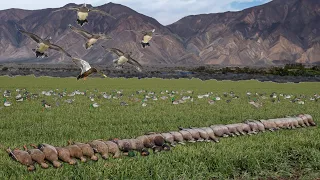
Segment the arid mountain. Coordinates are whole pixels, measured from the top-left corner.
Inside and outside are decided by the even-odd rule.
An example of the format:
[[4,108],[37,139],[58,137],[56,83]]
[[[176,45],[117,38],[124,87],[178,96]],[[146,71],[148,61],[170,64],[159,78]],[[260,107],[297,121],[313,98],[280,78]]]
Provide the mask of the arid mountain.
[[[78,27],[76,23],[76,11],[67,11],[52,12],[57,9],[47,9],[30,11],[28,10],[12,9],[0,11],[0,62],[8,61],[17,62],[72,63],[70,58],[50,49],[50,58],[36,59],[31,49],[35,48],[36,44],[33,40],[17,31],[17,27],[35,33],[42,37],[51,36],[54,43],[66,49],[70,54],[87,60],[91,63],[110,64],[115,57],[100,46],[114,47],[133,52],[133,57],[143,64],[209,64],[232,65],[260,65],[286,62],[319,63],[320,47],[320,0],[274,0],[266,4],[236,12],[227,12],[223,13],[188,16],[168,26],[163,26],[154,19],[138,13],[127,7],[118,4],[110,3],[97,7],[113,15],[115,19],[95,13],[90,13],[88,18],[89,23],[83,26],[85,30],[95,33],[106,33],[113,37],[113,40],[100,41],[89,50],[85,50],[83,46],[85,42],[84,38],[68,29],[68,23]],[[141,48],[140,42],[142,35],[131,31],[124,31],[129,29],[138,31],[154,29],[163,36],[156,36],[150,41],[151,46],[145,49]],[[75,4],[68,4],[64,7],[80,6]]]
[[[0,12],[1,23],[0,60],[0,62],[6,60],[24,62],[67,63],[72,63],[71,59],[53,50],[49,50],[50,58],[36,59],[32,49],[36,47],[36,43],[30,38],[17,31],[18,28],[34,33],[44,38],[48,35],[52,37],[52,42],[62,47],[72,55],[87,60],[91,63],[101,63],[106,64],[111,63],[114,57],[100,46],[115,47],[125,51],[132,51],[134,58],[143,64],[172,64],[186,53],[183,46],[166,27],[157,22],[156,20],[138,13],[124,6],[111,3],[109,3],[97,8],[113,15],[116,19],[101,15],[97,13],[90,13],[88,19],[89,23],[84,25],[83,29],[93,33],[104,33],[113,37],[113,40],[103,41],[99,41],[95,46],[88,50],[83,47],[85,40],[83,37],[71,31],[68,25],[71,24],[76,27],[81,27],[76,24],[76,11],[67,10],[55,12],[53,11],[58,9],[48,9],[29,11],[14,9],[5,10]],[[163,36],[156,37],[150,42],[151,46],[145,49],[141,48],[140,42],[142,37],[142,33],[124,30],[148,31],[154,29]],[[75,4],[68,4],[64,7],[69,7],[80,6]]]
[[184,18],[173,24],[168,26],[175,33],[183,40],[187,52],[192,52],[198,61],[209,64],[232,64],[236,65],[265,64],[270,64],[279,61],[288,62],[315,63],[320,61],[320,0],[274,0],[266,4],[248,9],[238,12],[228,12],[224,13],[190,16]]

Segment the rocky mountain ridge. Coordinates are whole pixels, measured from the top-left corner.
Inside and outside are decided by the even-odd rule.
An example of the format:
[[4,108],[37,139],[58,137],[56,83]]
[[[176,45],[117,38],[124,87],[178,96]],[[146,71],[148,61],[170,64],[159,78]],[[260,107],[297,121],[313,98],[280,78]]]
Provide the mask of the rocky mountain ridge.
[[[18,32],[17,28],[25,29],[42,37],[51,36],[53,42],[64,48],[72,55],[85,59],[90,63],[99,64],[111,64],[115,56],[103,49],[100,45],[119,48],[125,51],[132,51],[135,59],[145,65],[162,64],[191,64],[244,65],[270,65],[288,63],[299,63],[316,64],[320,62],[320,5],[320,0],[274,0],[263,5],[250,8],[237,12],[229,12],[188,16],[168,26],[164,26],[154,19],[119,4],[110,3],[96,7],[113,15],[115,19],[95,13],[90,13],[88,18],[89,23],[83,26],[85,30],[95,33],[99,32],[109,34],[114,39],[106,41],[100,41],[89,50],[85,50],[83,46],[85,39],[68,28],[68,24],[76,25],[76,11],[66,11],[52,12],[58,8],[52,8],[30,11],[32,10],[10,9],[0,11],[0,38],[0,62],[36,62],[53,64],[60,63],[72,63],[69,58],[55,51],[49,51],[50,58],[36,59],[32,50],[37,44],[30,38]],[[124,30],[150,30],[154,28],[161,35],[153,38],[150,43],[150,47],[143,49],[140,44],[142,36],[140,33]],[[64,7],[80,6],[75,4],[68,4]]]

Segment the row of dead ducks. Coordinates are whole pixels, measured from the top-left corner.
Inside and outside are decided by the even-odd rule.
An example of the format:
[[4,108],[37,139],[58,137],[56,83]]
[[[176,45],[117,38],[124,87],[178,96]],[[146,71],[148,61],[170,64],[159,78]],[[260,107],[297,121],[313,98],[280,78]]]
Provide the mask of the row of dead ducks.
[[29,171],[35,171],[35,162],[39,164],[42,168],[49,168],[47,161],[51,163],[54,167],[58,168],[62,166],[60,160],[71,165],[77,164],[76,158],[85,163],[89,157],[93,162],[98,160],[97,154],[100,154],[101,158],[108,159],[110,153],[113,158],[119,158],[122,156],[127,156],[131,157],[136,155],[135,151],[139,152],[141,156],[148,156],[149,152],[148,149],[152,149],[154,153],[162,151],[168,151],[179,143],[183,145],[187,142],[193,143],[196,142],[219,142],[220,137],[231,137],[235,136],[256,134],[260,132],[265,132],[266,130],[273,131],[281,129],[293,129],[301,127],[316,126],[316,124],[310,114],[300,114],[299,116],[264,120],[247,120],[242,123],[231,124],[227,125],[213,125],[209,127],[204,127],[198,128],[194,127],[186,128],[179,127],[180,131],[175,131],[160,133],[151,132],[133,139],[94,140],[86,143],[74,142],[68,141],[68,145],[64,147],[57,147],[44,143],[37,145],[30,145],[34,149],[28,149],[25,145],[23,150],[16,149],[12,150],[10,148],[6,149],[10,156],[15,160],[26,166]]

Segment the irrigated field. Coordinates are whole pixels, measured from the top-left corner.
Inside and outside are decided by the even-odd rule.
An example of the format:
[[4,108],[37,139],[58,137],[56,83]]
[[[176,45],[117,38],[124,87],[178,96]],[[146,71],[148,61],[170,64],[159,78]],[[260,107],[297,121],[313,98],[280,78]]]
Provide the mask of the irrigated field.
[[[123,138],[132,138],[150,131],[163,132],[178,130],[178,126],[187,127],[191,126],[202,127],[214,124],[225,124],[241,122],[247,119],[269,119],[304,113],[312,115],[318,126],[291,130],[281,130],[274,132],[259,133],[253,136],[243,136],[228,138],[221,138],[220,143],[197,142],[193,144],[188,143],[184,146],[178,145],[169,152],[153,153],[146,157],[138,156],[131,158],[127,157],[83,163],[73,166],[64,163],[62,168],[56,169],[51,166],[49,169],[42,169],[37,165],[36,172],[27,172],[26,167],[12,160],[5,151],[0,150],[0,179],[216,179],[254,179],[260,177],[264,178],[307,179],[315,179],[320,177],[320,101],[310,100],[320,89],[320,83],[279,84],[273,83],[263,83],[255,81],[202,81],[195,79],[166,80],[160,79],[115,79],[90,78],[85,81],[78,81],[74,78],[52,78],[46,77],[38,78],[28,77],[0,77],[1,97],[5,90],[11,90],[11,96],[5,99],[13,104],[9,107],[0,106],[0,142],[4,147],[21,148],[25,144],[36,143],[46,143],[58,146],[66,145],[68,139],[76,141],[85,142],[96,139]],[[167,93],[159,94],[166,91],[179,91],[175,95],[175,100],[192,95],[187,93],[180,95],[181,91],[193,90],[194,101],[187,100],[184,104],[173,105]],[[83,91],[88,90],[87,96],[79,95],[72,97],[67,96],[60,98],[54,95],[48,96],[43,95],[41,91],[51,91],[69,94],[76,90]],[[41,97],[16,103],[17,88],[21,89],[20,93],[25,92],[24,88],[30,92],[37,94]],[[263,103],[262,107],[257,109],[248,103],[247,91],[251,92],[253,97]],[[123,97],[119,99],[107,99],[98,95],[102,93],[117,95],[113,90],[123,90]],[[144,102],[148,105],[143,108],[141,100],[150,91],[154,91],[158,100],[149,99]],[[280,98],[280,102],[272,103],[270,96],[275,91]],[[240,98],[234,99],[228,94],[226,98],[222,93],[232,91]],[[208,100],[218,96],[222,99],[209,106]],[[46,100],[52,107],[43,111],[42,100]],[[197,95],[209,93],[213,92],[209,98],[198,99]],[[299,99],[305,104],[290,101],[296,96],[305,95]],[[130,101],[128,96],[132,94],[140,100],[137,102]],[[140,89],[146,89],[146,93],[135,94]],[[254,92],[265,93],[263,100],[263,95],[256,97]],[[101,106],[95,108],[89,105],[95,102]],[[292,95],[288,100],[280,93]],[[76,99],[70,104],[65,102],[66,99]],[[121,101],[127,102],[129,106],[120,106]],[[94,101],[89,100],[90,94],[95,94]],[[168,96],[167,100],[162,100],[160,96]]]

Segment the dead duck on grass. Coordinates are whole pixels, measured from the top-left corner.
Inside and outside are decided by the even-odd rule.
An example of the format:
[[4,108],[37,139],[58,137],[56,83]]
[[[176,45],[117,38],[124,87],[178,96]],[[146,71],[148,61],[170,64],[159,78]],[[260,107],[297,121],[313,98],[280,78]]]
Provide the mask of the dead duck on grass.
[[56,149],[52,146],[48,144],[42,143],[37,146],[33,144],[31,144],[32,147],[40,149],[45,155],[45,159],[52,163],[55,168],[58,168],[62,166],[62,164],[58,161],[59,157],[58,159],[58,153]]
[[26,145],[23,146],[25,151],[27,151],[30,155],[33,161],[37,162],[42,168],[46,169],[50,166],[46,163],[45,158],[46,156],[45,155],[41,150],[36,147],[32,149],[28,149]]
[[90,158],[91,160],[96,161],[98,160],[98,158],[95,154],[95,153],[93,149],[89,144],[77,142],[68,141],[68,144],[71,145],[77,145],[81,150],[84,156],[86,156]]
[[99,153],[103,159],[108,159],[109,157],[108,153],[109,153],[108,149],[109,149],[107,145],[103,142],[98,140],[94,140],[87,143],[93,148],[93,149],[95,153]]
[[15,160],[22,164],[23,165],[27,166],[27,170],[30,171],[34,171],[35,169],[34,163],[35,163],[32,159],[31,155],[26,151],[22,150],[21,150],[17,148],[13,150],[10,149],[10,147],[6,149],[6,150],[10,157],[11,157]]

